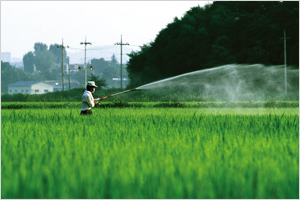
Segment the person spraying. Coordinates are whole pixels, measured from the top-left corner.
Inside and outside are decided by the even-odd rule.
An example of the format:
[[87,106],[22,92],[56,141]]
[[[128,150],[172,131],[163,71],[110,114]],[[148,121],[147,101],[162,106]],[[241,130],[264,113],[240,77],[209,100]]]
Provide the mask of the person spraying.
[[98,87],[95,83],[94,81],[88,81],[87,84],[86,89],[82,96],[82,102],[81,115],[91,115],[92,113],[92,109],[95,105],[96,102],[101,99],[102,100],[105,98],[103,97],[99,97],[99,98],[95,100],[93,97],[92,93],[96,92],[95,91],[95,88]]

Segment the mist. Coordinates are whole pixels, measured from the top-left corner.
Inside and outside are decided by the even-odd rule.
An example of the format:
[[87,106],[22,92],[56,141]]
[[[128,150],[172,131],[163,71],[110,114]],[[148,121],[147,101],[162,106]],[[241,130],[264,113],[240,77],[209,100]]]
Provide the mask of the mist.
[[[284,67],[283,65],[271,66],[267,66],[260,64],[254,64],[250,65],[244,64],[229,64],[213,68],[187,73],[173,77],[147,84],[136,88],[138,90],[153,90],[170,92],[171,91],[176,91],[182,94],[189,93],[189,94],[210,96],[211,97],[215,97],[220,100],[239,101],[264,100],[269,100],[271,96],[276,98],[285,97],[285,82]],[[287,67],[287,93],[299,93],[299,69],[294,69],[291,67]]]

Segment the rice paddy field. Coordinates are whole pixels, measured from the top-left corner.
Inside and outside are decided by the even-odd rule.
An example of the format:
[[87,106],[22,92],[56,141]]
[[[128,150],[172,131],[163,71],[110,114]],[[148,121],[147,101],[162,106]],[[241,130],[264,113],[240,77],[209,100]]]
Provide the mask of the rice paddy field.
[[36,198],[51,199],[79,199],[83,198],[94,199],[108,198],[121,199],[143,199],[147,198],[164,199],[196,198],[205,199],[234,198],[245,199],[299,199],[299,108],[153,108],[94,108],[92,116],[79,116],[80,109],[70,108],[42,109],[1,109],[1,198],[8,199]]

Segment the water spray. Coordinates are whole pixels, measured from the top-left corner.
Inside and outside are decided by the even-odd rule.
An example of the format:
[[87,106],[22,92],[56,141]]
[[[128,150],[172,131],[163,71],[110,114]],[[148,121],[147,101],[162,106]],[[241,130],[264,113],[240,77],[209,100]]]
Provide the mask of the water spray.
[[136,88],[131,89],[127,90],[121,92],[106,96],[101,98],[101,97],[94,100],[98,101],[99,100],[103,100],[110,97],[118,95],[124,93],[136,90]]
[[[212,68],[204,69],[175,76],[150,83],[128,90],[96,99],[96,101],[101,100],[124,93],[136,90],[155,90],[156,92],[164,94],[169,93],[185,96],[189,95],[193,98],[201,98],[204,96],[209,97],[215,97],[221,100],[239,101],[262,100],[269,99],[270,95],[275,98],[280,97],[285,95],[285,85],[284,68],[282,65],[266,66],[259,64],[230,64]],[[294,69],[290,67],[287,70],[287,88],[290,93],[299,93],[299,69]]]

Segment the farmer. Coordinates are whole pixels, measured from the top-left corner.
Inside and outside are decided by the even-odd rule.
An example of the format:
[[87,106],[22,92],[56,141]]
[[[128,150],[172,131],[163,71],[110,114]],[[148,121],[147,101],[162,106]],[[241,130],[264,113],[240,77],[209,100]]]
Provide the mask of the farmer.
[[[95,106],[96,100],[95,101],[91,93],[95,92],[95,88],[98,86],[96,86],[94,81],[89,81],[88,80],[86,89],[82,97],[82,102],[81,115],[90,115],[92,114],[92,110],[90,109]],[[102,97],[100,97],[100,99],[105,99]]]

